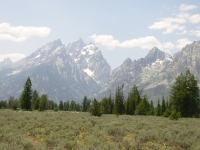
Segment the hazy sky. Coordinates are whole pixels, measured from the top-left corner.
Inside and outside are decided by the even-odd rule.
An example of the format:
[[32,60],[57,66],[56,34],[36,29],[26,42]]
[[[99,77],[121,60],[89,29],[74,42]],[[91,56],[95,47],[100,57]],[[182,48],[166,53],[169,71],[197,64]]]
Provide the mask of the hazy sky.
[[166,51],[172,54],[178,51],[187,44],[200,39],[200,0],[175,0],[168,0],[166,1],[160,0],[96,0],[13,0],[0,0],[0,62],[6,57],[10,57],[14,61],[29,55],[40,47],[59,38],[65,46],[66,45],[75,41],[80,37],[87,43],[91,42],[96,44],[101,49],[104,56],[113,69],[117,67],[128,57],[135,60],[146,56],[150,49],[156,46],[161,50]]

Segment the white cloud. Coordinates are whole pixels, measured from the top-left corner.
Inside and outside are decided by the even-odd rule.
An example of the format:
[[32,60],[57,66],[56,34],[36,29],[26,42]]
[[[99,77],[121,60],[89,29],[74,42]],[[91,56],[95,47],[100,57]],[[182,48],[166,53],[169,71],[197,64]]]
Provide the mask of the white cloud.
[[105,46],[109,49],[111,50],[115,48],[114,47],[120,46],[118,45],[120,44],[119,41],[116,40],[112,37],[114,36],[108,35],[99,35],[99,36],[95,34],[89,37],[89,38],[93,39],[95,43],[99,43],[103,46]]
[[200,30],[191,30],[190,33],[192,35],[194,35],[200,37]]
[[189,21],[192,23],[196,23],[194,24],[199,23],[200,23],[200,14],[197,14],[193,15],[189,17]]
[[176,48],[181,49],[187,45],[188,44],[192,43],[192,41],[188,40],[190,39],[185,38],[177,40]]
[[188,31],[187,30],[183,30],[182,32],[176,34],[182,35],[188,33]]
[[183,18],[162,18],[161,21],[156,22],[152,25],[147,27],[150,29],[158,30],[159,29],[164,29],[166,30],[162,33],[166,34],[174,32],[176,30],[184,30],[185,28],[185,26],[181,26],[178,24],[182,24],[187,22],[187,20]]
[[17,26],[12,26],[8,23],[1,23],[0,26],[0,40],[8,40],[18,42],[23,42],[27,40],[27,39],[33,37],[31,36],[47,37],[50,33],[51,29],[47,27],[37,27],[29,26],[31,27]]
[[25,57],[27,57],[23,54],[18,54],[14,53],[12,54],[0,55],[0,62],[4,60],[4,59],[8,57],[14,62],[15,62]]
[[181,12],[175,16],[178,18],[187,19],[191,16],[190,15],[189,13]]
[[191,5],[181,4],[179,8],[180,11],[187,11],[192,10],[197,8],[197,6],[193,5]]
[[90,38],[96,43],[98,43],[102,45],[102,46],[106,46],[109,50],[116,48],[114,47],[129,48],[134,48],[138,47],[142,49],[148,49],[148,50],[156,46],[161,49],[164,50],[168,50],[173,48],[174,46],[171,42],[163,43],[159,42],[154,36],[149,36],[143,37],[136,39],[127,40],[122,42],[117,41],[119,40],[114,39],[114,37],[110,35],[97,35],[95,34],[89,37]]
[[200,23],[200,14],[196,14],[192,15],[188,13],[184,12],[190,10],[197,8],[197,6],[193,5],[191,5],[181,4],[179,8],[180,12],[173,17],[162,18],[158,21],[153,23],[152,25],[148,26],[149,29],[158,30],[165,30],[161,33],[166,34],[172,33],[178,30],[180,31],[176,34],[186,34],[187,32],[186,27],[182,24],[185,24],[189,22],[193,24],[195,24]]

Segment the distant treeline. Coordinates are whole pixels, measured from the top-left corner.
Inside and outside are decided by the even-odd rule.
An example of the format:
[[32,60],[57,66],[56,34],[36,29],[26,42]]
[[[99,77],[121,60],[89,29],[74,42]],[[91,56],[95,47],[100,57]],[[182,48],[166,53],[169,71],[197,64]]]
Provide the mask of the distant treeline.
[[185,74],[181,74],[177,77],[175,82],[171,88],[169,99],[167,101],[163,95],[162,100],[158,100],[157,105],[158,106],[154,107],[153,100],[149,101],[146,94],[143,94],[142,90],[139,90],[135,84],[128,94],[128,98],[125,100],[123,90],[124,85],[116,88],[114,96],[110,95],[104,98],[100,101],[88,99],[85,95],[81,104],[77,103],[73,100],[69,101],[60,101],[58,104],[48,99],[47,95],[44,94],[40,97],[38,93],[35,89],[32,93],[32,84],[30,78],[28,78],[24,86],[24,90],[23,90],[19,99],[14,99],[14,97],[10,97],[9,99],[4,101],[0,101],[0,108],[10,108],[15,109],[20,108],[24,110],[37,110],[42,111],[46,110],[75,111],[89,112],[95,116],[100,116],[103,114],[109,114],[124,115],[122,114],[131,115],[149,115],[169,117],[172,119],[177,119],[181,117],[199,117],[200,107],[199,88],[196,80],[193,74],[192,75],[188,69]]
[[128,94],[128,98],[124,100],[123,87],[124,85],[116,88],[114,100],[110,97],[102,99],[99,103],[95,98],[91,106],[88,108],[91,114],[96,116],[100,116],[103,114],[115,114],[120,115],[124,114],[131,115],[152,115],[159,116],[170,117],[170,119],[177,119],[181,117],[199,117],[200,107],[199,86],[198,88],[197,81],[193,74],[192,75],[188,69],[185,74],[181,74],[175,79],[175,83],[172,85],[169,98],[170,99],[166,100],[163,95],[161,102],[159,99],[156,107],[154,109],[153,101],[148,101],[146,94],[143,95],[142,90],[138,90],[137,86],[135,84]]

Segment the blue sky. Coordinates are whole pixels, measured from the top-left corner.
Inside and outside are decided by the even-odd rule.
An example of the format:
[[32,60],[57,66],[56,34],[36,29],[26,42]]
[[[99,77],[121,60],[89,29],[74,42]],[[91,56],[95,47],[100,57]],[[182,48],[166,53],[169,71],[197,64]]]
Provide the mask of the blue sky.
[[135,60],[146,56],[150,49],[156,46],[161,50],[169,52],[171,54],[181,50],[185,45],[195,41],[200,40],[200,0],[175,0],[162,1],[154,0],[149,1],[141,0],[108,0],[39,0],[20,0],[16,1],[12,0],[0,0],[0,62],[6,57],[10,57],[14,61],[30,54],[43,45],[59,38],[65,46],[66,45],[75,41],[80,37],[87,43],[92,42],[96,44],[102,52],[104,56],[113,69],[117,67],[128,57]]

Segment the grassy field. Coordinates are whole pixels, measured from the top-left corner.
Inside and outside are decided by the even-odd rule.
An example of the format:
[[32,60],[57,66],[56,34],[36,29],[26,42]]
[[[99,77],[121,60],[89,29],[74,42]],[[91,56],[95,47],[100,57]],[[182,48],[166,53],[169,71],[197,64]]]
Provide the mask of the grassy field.
[[0,149],[16,150],[25,149],[25,150],[32,149],[38,150],[41,149],[52,149],[61,150],[66,149],[91,150],[106,149],[104,150],[131,149],[164,149],[168,150],[173,149],[185,149],[200,150],[200,119],[187,118],[183,118],[176,121],[163,117],[145,116],[132,116],[124,115],[120,116],[112,115],[104,115],[101,117],[96,117],[92,116],[88,113],[78,113],[62,111],[57,112],[51,111],[40,112],[36,111],[30,112],[24,111],[0,110]]

